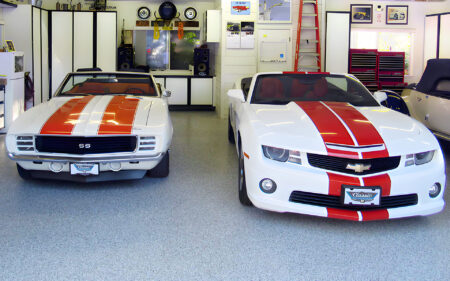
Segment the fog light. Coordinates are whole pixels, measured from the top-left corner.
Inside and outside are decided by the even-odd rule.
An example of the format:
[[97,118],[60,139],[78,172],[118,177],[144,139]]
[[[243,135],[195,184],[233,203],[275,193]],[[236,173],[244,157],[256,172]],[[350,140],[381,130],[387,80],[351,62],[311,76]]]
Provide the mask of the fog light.
[[113,162],[109,164],[111,170],[115,172],[120,171],[121,169],[121,163],[119,162]]
[[267,178],[262,180],[261,180],[259,184],[261,190],[265,193],[270,193],[268,194],[275,192],[277,187],[276,183],[272,180]]
[[64,167],[65,166],[61,163],[57,162],[51,162],[49,166],[49,167],[52,172],[58,173],[62,171]]
[[432,185],[429,189],[429,195],[431,198],[435,198],[436,197],[440,194],[441,190],[441,185],[438,183],[436,183]]

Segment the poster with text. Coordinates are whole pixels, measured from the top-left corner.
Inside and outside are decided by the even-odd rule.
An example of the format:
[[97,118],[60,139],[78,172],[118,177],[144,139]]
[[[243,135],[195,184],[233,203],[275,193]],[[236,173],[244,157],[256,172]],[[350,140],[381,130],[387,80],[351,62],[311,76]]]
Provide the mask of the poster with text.
[[240,23],[231,22],[227,22],[227,34],[226,38],[227,48],[239,48],[241,47],[241,43],[240,34],[241,27]]
[[255,45],[254,26],[254,22],[241,22],[241,48],[249,49],[253,49]]
[[231,1],[231,14],[234,15],[250,15],[250,1]]

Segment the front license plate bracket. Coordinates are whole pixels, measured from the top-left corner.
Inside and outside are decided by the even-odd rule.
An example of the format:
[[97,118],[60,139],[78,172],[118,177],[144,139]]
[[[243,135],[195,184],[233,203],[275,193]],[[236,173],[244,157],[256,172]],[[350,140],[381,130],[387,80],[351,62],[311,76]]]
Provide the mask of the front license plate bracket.
[[381,186],[369,186],[371,187],[360,186],[342,185],[341,192],[341,203],[346,206],[365,206],[369,207],[371,206],[375,207],[380,205],[381,195]]
[[97,163],[71,163],[70,166],[70,174],[73,175],[80,175],[85,176],[98,175],[99,173],[99,164]]

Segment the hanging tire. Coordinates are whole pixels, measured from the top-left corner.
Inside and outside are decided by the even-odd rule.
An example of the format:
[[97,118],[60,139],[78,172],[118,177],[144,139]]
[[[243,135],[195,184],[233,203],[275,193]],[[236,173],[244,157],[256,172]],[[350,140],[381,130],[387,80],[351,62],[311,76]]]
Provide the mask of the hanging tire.
[[167,151],[164,156],[160,163],[155,167],[152,169],[148,171],[148,176],[155,178],[160,178],[167,177],[169,174],[169,151]]
[[230,117],[228,117],[228,139],[230,143],[234,144],[235,142],[234,134],[233,129],[231,125]]
[[241,204],[247,206],[253,206],[253,205],[248,196],[246,186],[245,170],[244,161],[244,155],[242,151],[242,148],[240,146],[239,153],[239,158],[238,179],[238,185],[239,199]]
[[29,180],[32,179],[31,173],[30,171],[25,169],[20,166],[21,165],[16,164],[18,173],[21,178],[25,180]]

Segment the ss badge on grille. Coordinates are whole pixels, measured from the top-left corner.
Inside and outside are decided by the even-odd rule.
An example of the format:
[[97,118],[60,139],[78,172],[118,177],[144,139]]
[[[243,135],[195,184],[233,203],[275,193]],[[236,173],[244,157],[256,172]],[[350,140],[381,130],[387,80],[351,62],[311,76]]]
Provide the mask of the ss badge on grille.
[[369,165],[359,164],[348,164],[346,167],[346,169],[350,169],[355,171],[357,173],[361,173],[365,171],[370,170],[371,166],[369,163]]
[[80,149],[90,149],[91,148],[91,144],[87,143],[89,144],[84,144],[80,143],[79,146]]

